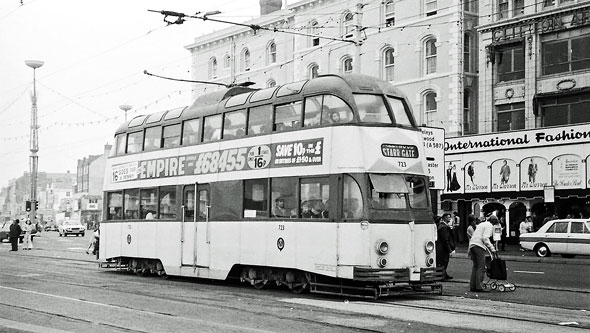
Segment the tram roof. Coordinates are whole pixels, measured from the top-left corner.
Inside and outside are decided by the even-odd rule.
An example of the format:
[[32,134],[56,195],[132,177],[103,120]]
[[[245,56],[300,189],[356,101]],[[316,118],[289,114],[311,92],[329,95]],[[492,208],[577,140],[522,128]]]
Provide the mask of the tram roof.
[[[307,96],[328,93],[339,95],[351,99],[353,93],[382,94],[399,97],[406,97],[402,91],[389,83],[374,77],[361,74],[325,74],[312,79],[288,83],[274,88],[273,96],[283,88],[288,88],[293,85],[302,87],[291,96]],[[168,123],[173,123],[181,120],[194,118],[218,113],[225,109],[223,101],[238,95],[247,94],[261,90],[240,86],[235,86],[201,95],[189,106],[146,115],[138,115],[122,125],[116,130],[115,135],[135,129],[139,130],[145,127],[149,127],[161,121]],[[265,103],[257,104],[267,104],[265,99]]]

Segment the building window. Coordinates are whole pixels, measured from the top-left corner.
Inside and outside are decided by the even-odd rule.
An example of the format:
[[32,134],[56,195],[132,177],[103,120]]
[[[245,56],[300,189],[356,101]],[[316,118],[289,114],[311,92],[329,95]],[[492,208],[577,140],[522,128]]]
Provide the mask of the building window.
[[568,72],[579,70],[590,69],[590,54],[588,51],[590,48],[590,35],[568,38],[542,43],[542,65],[543,75]]
[[309,70],[306,72],[308,73],[307,77],[311,79],[318,77],[319,74],[320,76],[320,66],[317,65],[319,64],[314,63],[310,65],[309,66]]
[[465,32],[463,43],[464,43],[463,48],[464,57],[463,62],[464,68],[464,72],[473,72],[472,67],[471,53],[472,45],[472,39],[470,34],[466,33]]
[[319,31],[318,28],[318,22],[314,20],[312,21],[311,21],[309,25],[308,34],[311,36],[309,41],[310,45],[308,46],[312,47],[317,46],[320,44],[320,38],[315,36],[317,36]]
[[429,92],[425,94],[424,103],[425,101],[425,111],[426,113],[435,112],[437,111],[437,103],[436,98],[437,96],[435,92]]
[[349,56],[345,56],[343,59],[341,64],[343,73],[352,73],[353,67],[352,62],[352,58]]
[[217,59],[214,57],[212,57],[209,62],[209,78],[212,79],[216,78],[217,76]]
[[343,14],[342,19],[342,25],[341,30],[342,28],[343,35],[346,39],[352,37],[352,33],[354,30],[353,18],[354,18],[353,14],[351,12],[347,12]]
[[497,131],[500,132],[514,130],[525,129],[525,103],[515,103],[513,104],[500,105],[496,107],[497,115]]
[[386,81],[393,81],[394,79],[394,61],[395,63],[394,54],[394,49],[392,48],[387,48],[383,53],[383,66],[384,74],[383,76]]
[[497,48],[495,52],[495,58],[497,65],[498,82],[513,81],[513,80],[524,79],[525,75],[525,60],[524,43],[517,43],[519,44],[514,44]]
[[223,59],[223,67],[226,68],[230,68],[231,66],[231,59],[229,55],[227,54],[226,54]]
[[464,90],[463,101],[463,134],[475,133],[475,128],[471,125],[475,125],[474,118],[474,114],[472,109],[473,107],[473,98],[471,92],[468,90]]
[[551,7],[555,5],[555,0],[543,0],[543,6],[546,7]]
[[437,67],[437,52],[436,39],[432,38],[425,42],[425,64],[426,74],[428,75],[429,74],[436,73]]
[[386,27],[390,27],[395,25],[395,5],[394,0],[386,0],[384,4],[384,10],[385,16],[384,20],[385,24]]
[[543,119],[543,126],[557,126],[590,122],[590,93],[577,95],[556,97],[544,99],[539,102]]
[[273,40],[268,44],[267,51],[267,65],[271,64],[276,63],[277,59],[276,49],[276,45]]
[[514,0],[513,3],[513,17],[524,15],[524,0]]
[[246,47],[241,53],[241,71],[248,71],[250,68],[250,52]]
[[498,5],[497,10],[498,20],[506,19],[510,17],[508,15],[509,11],[509,5],[508,0],[498,0]]
[[425,10],[426,16],[432,16],[437,14],[437,0],[425,0]]
[[477,12],[478,5],[478,1],[480,0],[463,0],[463,5],[464,11],[471,12]]

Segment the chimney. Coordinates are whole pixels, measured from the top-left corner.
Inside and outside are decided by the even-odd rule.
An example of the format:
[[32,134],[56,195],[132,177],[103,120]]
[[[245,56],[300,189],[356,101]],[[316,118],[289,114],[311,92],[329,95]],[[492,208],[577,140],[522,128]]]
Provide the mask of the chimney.
[[282,0],[261,0],[259,1],[260,7],[260,12],[261,16],[280,10],[281,10],[282,4]]

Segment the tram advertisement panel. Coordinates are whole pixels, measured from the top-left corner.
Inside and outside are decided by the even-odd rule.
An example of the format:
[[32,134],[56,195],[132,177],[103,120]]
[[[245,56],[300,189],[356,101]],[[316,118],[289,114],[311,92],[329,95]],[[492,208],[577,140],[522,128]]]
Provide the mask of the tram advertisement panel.
[[111,181],[115,183],[140,179],[147,179],[171,177],[188,175],[203,174],[285,167],[323,165],[323,138],[312,139],[285,142],[266,145],[259,145],[208,151],[192,154],[145,160],[138,161],[115,165],[111,167]]

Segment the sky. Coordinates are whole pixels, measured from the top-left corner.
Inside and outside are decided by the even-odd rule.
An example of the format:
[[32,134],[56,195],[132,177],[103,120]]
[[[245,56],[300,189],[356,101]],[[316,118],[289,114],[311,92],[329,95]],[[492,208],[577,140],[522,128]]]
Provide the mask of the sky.
[[192,15],[217,10],[222,11],[215,18],[235,22],[243,22],[259,16],[259,0],[166,0],[89,1],[73,0],[2,0],[0,4],[0,188],[8,185],[10,179],[18,178],[29,171],[30,155],[31,97],[33,89],[33,69],[25,65],[25,60],[42,60],[45,64],[36,70],[36,81],[39,134],[39,172],[76,173],[77,159],[103,153],[105,144],[112,144],[114,132],[124,120],[124,112],[118,107],[125,104],[133,107],[127,114],[128,119],[140,114],[149,114],[191,104],[191,84],[160,79],[143,74],[144,70],[163,76],[190,79],[190,52],[184,48],[197,37],[229,26],[225,24],[191,19],[180,25],[166,25],[162,15],[147,10],[169,10]]

